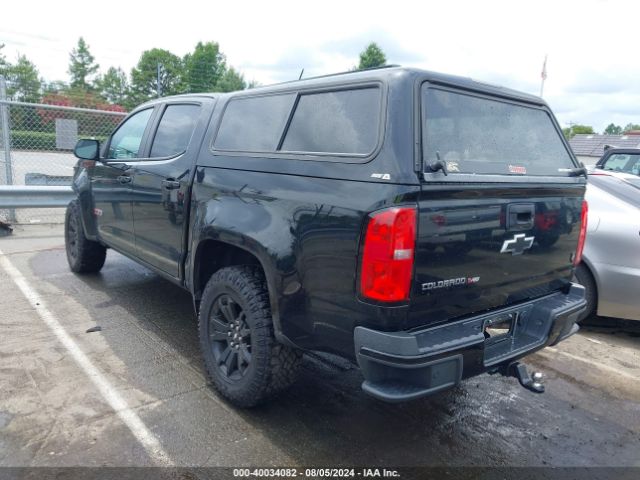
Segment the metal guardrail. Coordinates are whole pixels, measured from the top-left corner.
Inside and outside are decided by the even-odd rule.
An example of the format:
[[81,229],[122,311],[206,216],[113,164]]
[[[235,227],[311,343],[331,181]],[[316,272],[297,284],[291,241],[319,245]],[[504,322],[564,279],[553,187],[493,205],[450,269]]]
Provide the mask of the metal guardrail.
[[70,186],[0,186],[0,209],[29,208],[62,208],[67,206],[69,202],[75,198],[75,194]]

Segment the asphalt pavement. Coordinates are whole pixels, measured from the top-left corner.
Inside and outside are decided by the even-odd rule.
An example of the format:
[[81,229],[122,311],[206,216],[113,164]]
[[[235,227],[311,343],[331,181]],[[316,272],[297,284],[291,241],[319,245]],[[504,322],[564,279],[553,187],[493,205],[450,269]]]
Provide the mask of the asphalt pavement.
[[196,319],[189,294],[121,255],[110,250],[102,273],[82,276],[71,273],[66,264],[62,226],[17,226],[13,234],[0,240],[0,467],[141,466],[372,466],[640,466],[640,330],[638,323],[604,322],[603,326],[587,326],[567,341],[527,358],[527,363],[545,374],[546,393],[538,395],[521,388],[515,379],[486,375],[464,381],[460,386],[426,399],[398,405],[385,404],[369,397],[360,390],[361,374],[349,362],[323,354],[306,354],[302,378],[289,390],[262,407],[242,411],[227,404],[207,382],[198,348]]

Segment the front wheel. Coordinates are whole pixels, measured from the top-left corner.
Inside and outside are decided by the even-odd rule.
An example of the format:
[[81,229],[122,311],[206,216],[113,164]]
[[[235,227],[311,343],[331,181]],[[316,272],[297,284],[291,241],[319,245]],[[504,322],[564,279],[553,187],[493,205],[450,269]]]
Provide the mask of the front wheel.
[[86,273],[97,272],[103,267],[106,257],[106,247],[99,243],[86,238],[81,221],[78,202],[74,200],[67,207],[65,218],[65,244],[66,254],[69,266],[72,271],[78,273]]
[[278,343],[274,336],[269,300],[264,277],[257,268],[248,266],[222,268],[212,276],[203,292],[199,314],[199,334],[201,347],[207,372],[216,389],[233,404],[242,407],[251,407],[257,405],[294,382],[300,369],[302,352]]

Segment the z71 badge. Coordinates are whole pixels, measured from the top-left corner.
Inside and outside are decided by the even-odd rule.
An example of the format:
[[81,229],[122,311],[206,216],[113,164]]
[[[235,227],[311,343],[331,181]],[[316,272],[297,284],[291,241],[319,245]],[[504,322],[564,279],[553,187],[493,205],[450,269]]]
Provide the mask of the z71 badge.
[[480,276],[476,276],[474,277],[461,277],[431,282],[426,282],[422,284],[422,293],[429,291],[437,289],[474,284],[480,282]]

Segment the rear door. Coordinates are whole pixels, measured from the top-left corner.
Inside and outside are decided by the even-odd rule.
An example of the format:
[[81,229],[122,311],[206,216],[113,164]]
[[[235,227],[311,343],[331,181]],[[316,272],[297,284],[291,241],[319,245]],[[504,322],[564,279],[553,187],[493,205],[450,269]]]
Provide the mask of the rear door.
[[[494,97],[425,84],[421,92],[423,183],[419,201],[419,221],[411,321],[415,325],[438,322],[489,310],[545,295],[567,286],[572,274],[572,262],[577,243],[585,180],[574,176],[575,163],[550,113],[543,107]],[[447,170],[446,176],[438,162]]]
[[178,277],[183,249],[183,234],[186,214],[188,209],[187,201],[193,165],[200,143],[190,144],[203,109],[200,103],[173,102],[160,106],[159,121],[149,143],[147,158],[135,163],[131,168],[132,186],[132,208],[135,233],[136,255],[141,259],[174,277]]
[[92,177],[92,192],[94,203],[94,208],[99,236],[108,245],[131,254],[135,254],[135,243],[133,233],[133,219],[131,205],[131,167],[143,153],[151,118],[154,110],[150,107],[133,114],[124,121],[111,136],[104,160],[96,163]]

